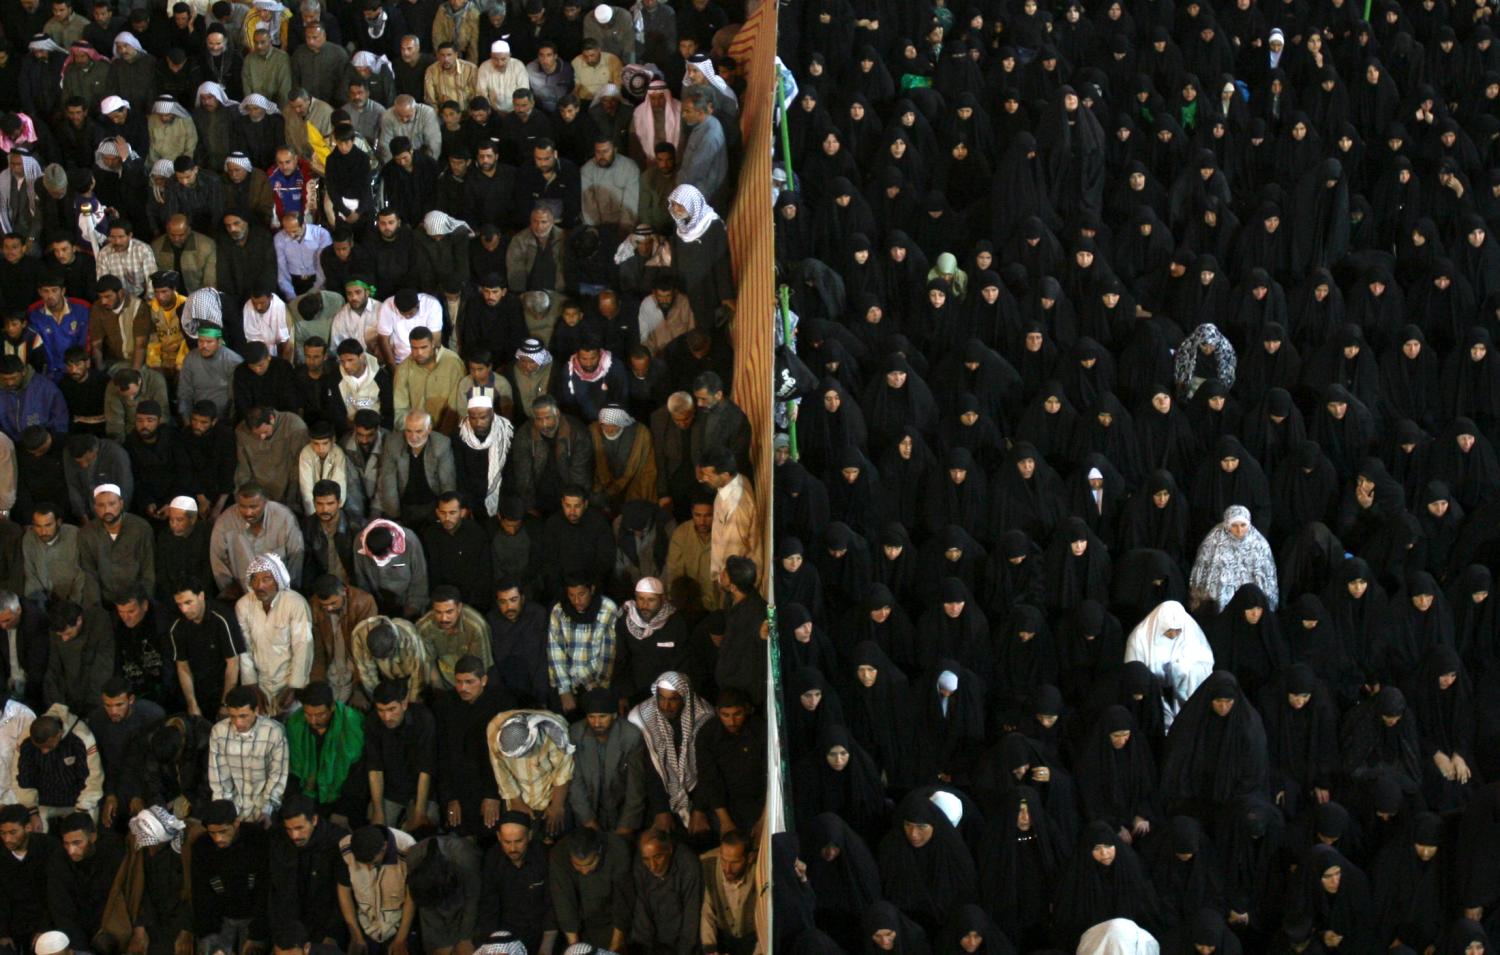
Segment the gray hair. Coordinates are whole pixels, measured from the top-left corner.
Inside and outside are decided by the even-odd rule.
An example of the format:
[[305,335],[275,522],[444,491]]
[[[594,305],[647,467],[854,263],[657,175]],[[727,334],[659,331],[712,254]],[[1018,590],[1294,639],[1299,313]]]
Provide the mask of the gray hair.
[[683,98],[683,102],[692,104],[694,108],[701,111],[712,112],[712,99],[703,88],[694,87],[686,92]]
[[414,421],[420,421],[423,427],[428,430],[431,430],[433,424],[431,415],[427,411],[419,409],[411,409],[405,416],[405,421],[408,426]]
[[535,398],[532,402],[532,412],[534,417],[538,410],[545,408],[549,408],[556,413],[560,411],[558,403],[554,397],[545,394]]

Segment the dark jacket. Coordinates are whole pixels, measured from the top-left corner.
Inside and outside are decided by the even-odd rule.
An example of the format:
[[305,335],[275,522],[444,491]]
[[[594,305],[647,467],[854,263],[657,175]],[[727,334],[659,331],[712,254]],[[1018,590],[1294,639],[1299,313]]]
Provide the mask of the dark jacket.
[[642,829],[645,809],[647,762],[644,740],[639,728],[621,719],[616,719],[602,745],[595,737],[585,720],[580,720],[570,727],[570,739],[577,748],[574,757],[574,775],[568,791],[568,803],[578,824],[596,822],[601,830],[611,831],[621,828]]
[[200,938],[219,931],[224,918],[250,918],[249,938],[264,939],[268,936],[267,885],[269,881],[268,831],[258,826],[242,824],[234,841],[228,848],[219,849],[206,831],[191,844],[192,874],[193,931]]
[[177,537],[168,525],[163,525],[158,529],[154,547],[156,570],[156,599],[170,603],[174,595],[172,591],[178,583],[188,577],[202,575],[205,568],[209,566],[209,545],[212,527],[208,522],[200,517],[186,537]]
[[0,852],[0,936],[19,940],[41,931],[49,925],[47,906],[48,872],[53,860],[64,854],[57,838],[43,833],[31,833],[28,838],[26,856],[19,860],[10,851]]
[[56,852],[48,862],[47,895],[51,928],[64,932],[69,938],[90,939],[99,931],[104,906],[126,850],[124,839],[112,831],[98,831],[93,854],[76,864],[63,851]]
[[234,367],[232,381],[234,411],[237,418],[242,418],[251,407],[272,407],[279,411],[287,411],[302,415],[302,402],[291,363],[273,354],[265,374],[257,374],[250,369],[249,362],[242,362]]
[[136,486],[132,501],[133,512],[145,516],[148,504],[164,508],[173,497],[182,494],[190,495],[197,492],[193,485],[191,463],[180,437],[174,428],[166,426],[158,429],[154,442],[148,443],[133,431],[125,437],[123,444],[129,457],[136,481]]
[[618,930],[629,935],[634,913],[636,889],[631,873],[631,850],[621,838],[611,833],[603,833],[600,838],[603,843],[599,865],[588,875],[580,875],[569,862],[571,840],[566,838],[553,848],[549,862],[551,898],[559,930],[566,933],[577,933],[582,941],[601,947],[609,945],[613,931]]
[[548,518],[541,534],[541,556],[545,571],[539,583],[547,599],[561,595],[563,583],[571,574],[585,574],[601,586],[610,579],[615,563],[615,541],[609,522],[598,509],[591,507],[585,511],[577,524],[569,522],[561,510]]
[[517,430],[510,454],[510,466],[514,492],[528,508],[537,508],[549,513],[558,507],[557,501],[538,501],[537,496],[541,479],[547,467],[549,455],[555,456],[559,491],[563,485],[576,484],[585,488],[591,488],[594,466],[593,446],[587,428],[574,418],[562,414],[555,440],[549,441],[538,431],[534,423],[528,423]]
[[648,952],[671,952],[677,955],[691,955],[698,941],[702,899],[701,867],[695,854],[686,847],[678,845],[675,850],[666,875],[661,878],[654,876],[639,859],[632,864],[632,873],[636,894],[632,928],[630,934],[631,941]]
[[344,865],[338,844],[348,831],[321,817],[307,844],[299,848],[292,843],[279,826],[269,840],[269,884],[267,890],[269,910],[280,918],[300,920],[308,930],[309,937],[319,942],[326,937],[340,938],[344,929],[337,898],[337,873]]
[[479,698],[472,703],[464,703],[454,691],[438,694],[433,703],[433,711],[437,721],[437,752],[439,769],[436,788],[437,801],[444,806],[451,801],[459,801],[463,811],[462,831],[473,835],[484,831],[479,814],[482,799],[499,799],[499,791],[489,759],[489,750],[485,735],[489,720],[509,707],[509,696],[492,679]]
[[502,927],[512,932],[532,951],[534,945],[539,946],[542,935],[552,920],[552,906],[548,885],[548,864],[547,851],[540,839],[532,838],[520,867],[514,865],[497,844],[486,850],[481,871],[481,887],[474,939],[475,946],[482,944],[489,934]]
[[452,534],[435,521],[425,526],[419,534],[426,554],[430,587],[451,585],[460,589],[464,603],[479,609],[492,603],[494,578],[491,567],[491,540],[485,529],[472,519],[464,518]]
[[767,605],[757,594],[749,594],[725,612],[725,637],[720,647],[715,673],[715,681],[718,687],[737,687],[756,699],[765,683],[766,669],[766,652],[765,641],[761,639],[761,628],[766,619]]
[[[330,572],[332,561],[329,551],[330,542],[315,514],[302,518],[302,533],[305,547],[303,580],[310,586],[319,576]],[[352,577],[354,565],[354,542],[359,530],[341,510],[337,529],[332,539],[332,544],[347,576]]]

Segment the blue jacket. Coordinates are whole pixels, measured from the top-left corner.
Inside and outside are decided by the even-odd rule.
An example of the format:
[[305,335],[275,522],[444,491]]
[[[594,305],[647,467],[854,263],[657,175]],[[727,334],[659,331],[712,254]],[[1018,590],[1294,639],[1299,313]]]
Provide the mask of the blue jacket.
[[89,344],[90,304],[82,299],[67,297],[67,312],[61,322],[56,321],[39,303],[27,314],[28,324],[42,338],[47,364],[47,375],[55,383],[60,381],[66,372],[64,356],[68,349],[76,346],[88,350]]
[[55,434],[64,434],[68,431],[70,419],[66,403],[58,387],[46,378],[29,372],[20,388],[13,392],[0,389],[0,430],[14,441],[19,442],[21,432],[31,425],[42,425]]

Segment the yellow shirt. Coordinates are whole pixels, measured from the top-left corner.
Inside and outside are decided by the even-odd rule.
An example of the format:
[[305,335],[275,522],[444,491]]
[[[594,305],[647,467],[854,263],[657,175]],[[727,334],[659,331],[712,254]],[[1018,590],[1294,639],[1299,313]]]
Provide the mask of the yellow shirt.
[[183,306],[187,299],[183,295],[177,294],[171,309],[164,309],[153,296],[150,300],[151,327],[147,347],[147,366],[168,372],[175,372],[181,368],[187,352],[186,337],[183,332],[180,320]]

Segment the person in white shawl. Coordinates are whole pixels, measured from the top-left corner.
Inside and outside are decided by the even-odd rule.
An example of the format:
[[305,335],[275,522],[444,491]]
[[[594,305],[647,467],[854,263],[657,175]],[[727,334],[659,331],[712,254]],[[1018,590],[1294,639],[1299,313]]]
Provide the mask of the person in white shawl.
[[1168,730],[1180,707],[1214,670],[1214,659],[1212,650],[1204,632],[1180,602],[1170,599],[1157,606],[1130,633],[1127,643],[1124,663],[1140,661],[1161,678],[1166,692],[1163,697],[1164,725]]
[[509,420],[494,413],[494,398],[492,390],[479,387],[467,398],[467,415],[459,425],[458,438],[462,446],[473,451],[483,451],[488,455],[483,506],[486,514],[493,517],[498,511],[502,479],[515,427]]
[[171,161],[182,155],[194,155],[198,144],[198,132],[190,112],[171,95],[163,94],[154,101],[151,110],[151,120],[148,125],[150,148],[146,159],[150,162],[165,160]]
[[693,832],[707,831],[708,819],[703,813],[692,810],[689,796],[698,783],[696,760],[696,738],[700,729],[714,718],[714,710],[708,702],[694,693],[687,674],[667,670],[652,683],[650,697],[633,708],[628,715],[628,720],[642,731],[650,759],[664,785],[672,812]]
[[290,712],[294,708],[296,692],[307,685],[312,670],[313,648],[311,613],[305,598],[291,587],[290,573],[280,557],[268,552],[253,558],[245,572],[245,591],[233,608],[247,647],[240,655],[240,676],[242,684],[257,686],[267,701],[267,713],[274,716]]
[[0,229],[6,232],[17,231],[18,220],[23,211],[17,206],[25,206],[24,215],[34,215],[36,206],[35,185],[44,173],[40,162],[27,151],[18,148],[10,153],[7,167],[0,174]]
[[1208,533],[1200,545],[1189,579],[1190,592],[1194,601],[1215,604],[1215,609],[1222,610],[1241,586],[1253,583],[1260,587],[1266,596],[1270,610],[1276,611],[1278,603],[1278,573],[1272,549],[1266,539],[1251,523],[1251,512],[1244,506],[1236,505],[1225,509],[1222,522]]
[[1157,940],[1148,932],[1128,918],[1116,918],[1095,925],[1084,933],[1076,950],[1076,955],[1159,955],[1161,948]]
[[698,241],[714,222],[719,221],[720,217],[707,200],[701,190],[689,183],[676,186],[668,198],[668,208],[677,225],[676,231],[679,238],[686,242]]

